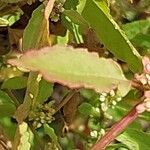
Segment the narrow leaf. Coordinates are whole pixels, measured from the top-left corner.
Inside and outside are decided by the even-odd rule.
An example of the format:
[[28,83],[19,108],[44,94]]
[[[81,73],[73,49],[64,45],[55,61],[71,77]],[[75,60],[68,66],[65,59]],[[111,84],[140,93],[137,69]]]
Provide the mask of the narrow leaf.
[[142,62],[140,56],[136,50],[126,37],[114,20],[112,18],[105,7],[107,6],[103,4],[102,1],[87,0],[86,3],[86,4],[82,13],[82,15],[90,25],[96,32],[100,40],[105,46],[108,50],[109,50],[119,59],[127,63],[132,71],[137,72],[142,70]]
[[124,76],[121,70],[121,69],[117,63],[110,59],[101,58],[100,59],[96,53],[89,53],[87,50],[83,49],[74,49],[70,47],[65,47],[56,46],[52,47],[48,47],[44,48],[39,51],[32,51],[28,52],[25,54],[19,59],[15,59],[9,60],[9,63],[15,65],[24,67],[34,71],[38,71],[42,74],[45,79],[51,82],[58,82],[68,86],[71,88],[78,88],[83,87],[93,89],[95,89],[97,92],[108,91],[113,88],[118,88],[119,91],[122,96],[126,95],[130,88],[130,83]]
[[78,25],[79,25],[86,30],[87,28],[88,30],[89,26],[85,19],[76,11],[72,10],[66,10],[62,13],[65,15],[68,17],[70,17],[68,18],[72,20],[72,22],[73,22]]
[[45,46],[47,46],[51,45],[49,37],[49,22],[48,17],[51,11],[53,6],[54,0],[53,0],[49,2],[48,3],[46,7],[43,4],[38,7],[33,13],[31,18],[24,32],[23,39],[23,49],[24,51],[29,49],[34,48]]
[[54,142],[59,148],[61,150],[61,148],[58,142],[58,138],[56,134],[55,133],[54,129],[52,128],[47,124],[45,124],[44,127],[45,134],[49,135],[50,139],[51,137],[52,142]]

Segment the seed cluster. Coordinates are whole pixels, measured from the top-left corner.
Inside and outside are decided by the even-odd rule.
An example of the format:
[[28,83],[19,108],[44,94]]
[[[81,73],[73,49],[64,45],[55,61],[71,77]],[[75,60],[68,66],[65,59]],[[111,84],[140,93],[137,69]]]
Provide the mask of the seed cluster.
[[51,21],[56,22],[58,22],[60,19],[60,15],[64,10],[63,5],[64,7],[65,0],[56,0],[54,4],[54,5],[53,9],[50,15],[50,17]]
[[30,112],[29,117],[29,121],[31,121],[34,128],[39,128],[45,123],[51,123],[54,119],[55,118],[51,115],[53,115],[55,111],[53,108],[49,107],[49,105],[47,104],[43,104],[45,105],[38,105],[38,107],[36,107],[36,109]]

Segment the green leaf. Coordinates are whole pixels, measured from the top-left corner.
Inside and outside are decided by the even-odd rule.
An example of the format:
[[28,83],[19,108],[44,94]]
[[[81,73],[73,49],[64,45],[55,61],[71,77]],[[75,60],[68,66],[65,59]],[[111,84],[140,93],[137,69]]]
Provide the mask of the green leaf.
[[33,140],[34,136],[30,128],[29,128],[27,123],[23,122],[22,123],[18,125],[17,133],[16,134],[15,141],[13,149],[16,150],[31,150],[31,147],[33,143]]
[[77,5],[79,4],[79,0],[66,0],[65,3],[64,8],[69,10],[74,9],[72,10],[76,10]]
[[150,27],[150,19],[146,19],[148,20],[140,20],[129,23],[123,25],[122,27],[126,34],[129,39],[131,39],[135,37],[136,35],[141,34],[146,34],[148,31]]
[[26,0],[0,0],[0,2],[11,3],[17,3],[23,1],[21,2],[26,1],[28,0]]
[[121,143],[116,143],[118,144],[112,144],[105,149],[108,150],[127,150],[129,149],[125,147],[128,147],[126,146],[125,145]]
[[17,127],[15,122],[13,120],[12,122],[12,117],[4,116],[2,116],[0,120],[0,127],[2,127],[4,134],[5,135],[12,141],[14,140],[16,129]]
[[81,15],[81,13],[83,10],[85,6],[86,2],[86,0],[79,0],[79,5],[77,6],[77,10]]
[[93,89],[98,92],[107,91],[108,91],[113,88],[118,88],[119,93],[123,96],[127,94],[130,89],[130,83],[124,76],[122,71],[118,64],[114,61],[110,59],[101,58],[100,59],[96,53],[89,53],[87,50],[83,49],[74,49],[70,47],[69,47],[53,46],[55,47],[50,47],[44,48],[39,51],[32,51],[28,52],[25,54],[19,59],[15,59],[9,60],[9,63],[36,71],[40,71],[40,72],[46,80],[50,81],[51,82],[58,82],[68,86],[71,88],[78,88],[83,87],[91,89]]
[[23,38],[23,51],[28,50],[32,48],[41,47],[44,45],[44,46],[48,45],[46,46],[50,45],[49,37],[49,33],[47,25],[47,21],[44,15],[44,8],[45,8],[43,4],[41,5],[34,11],[33,12],[32,16],[27,26],[24,31]]
[[15,105],[12,101],[10,97],[4,92],[0,90],[0,116],[12,116],[14,113],[16,109]]
[[45,134],[49,135],[49,136],[54,144],[56,144],[56,147],[57,145],[59,149],[62,150],[62,149],[59,144],[57,135],[55,133],[54,129],[49,126],[48,124],[44,124],[44,130]]
[[91,114],[92,111],[93,113],[93,109],[94,109],[92,105],[88,103],[85,102],[81,104],[78,108],[80,113],[87,116]]
[[142,69],[142,62],[139,54],[130,42],[110,15],[105,7],[107,6],[101,3],[103,2],[99,0],[96,1],[92,0],[87,0],[86,3],[86,4],[82,13],[82,15],[85,19],[95,31],[97,34],[100,40],[110,52],[111,52],[119,59],[127,63],[132,71],[137,72],[141,71]]
[[131,41],[135,46],[143,48],[148,48],[149,50],[150,46],[150,35],[146,34],[147,35],[141,34],[139,34],[135,36]]
[[124,133],[117,137],[117,140],[126,145],[127,145],[127,147],[131,150],[149,150],[150,146],[150,141],[149,143],[150,135],[150,134],[142,132],[142,131],[134,129],[129,129],[131,128],[127,129]]
[[100,115],[91,104],[85,102],[81,104],[78,108],[79,112],[83,115],[85,116],[92,115],[95,117],[99,117]]
[[5,19],[0,17],[0,27],[7,26],[9,25],[9,21]]
[[86,31],[89,27],[88,23],[86,21],[77,11],[71,10],[66,10],[62,13],[65,15],[68,17],[69,17],[70,20],[81,27]]
[[39,94],[38,92],[37,100],[36,101],[40,103],[42,103],[47,100],[50,95],[51,97],[51,95],[53,91],[53,84],[46,81],[47,80],[42,79],[39,83]]
[[1,87],[3,89],[12,89],[10,90],[19,89],[26,88],[27,84],[27,77],[21,76],[17,77],[10,78],[4,81]]

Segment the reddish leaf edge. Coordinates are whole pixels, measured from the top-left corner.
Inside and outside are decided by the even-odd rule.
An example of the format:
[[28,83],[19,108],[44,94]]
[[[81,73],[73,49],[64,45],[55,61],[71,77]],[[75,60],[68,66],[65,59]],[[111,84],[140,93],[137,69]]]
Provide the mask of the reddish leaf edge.
[[[17,61],[22,57],[25,57],[30,59],[32,57],[36,57],[42,55],[44,55],[51,52],[55,51],[57,49],[64,49],[69,48],[66,50],[71,51],[76,51],[76,53],[82,53],[87,54],[91,57],[96,58],[100,58],[98,54],[95,52],[89,52],[87,49],[83,48],[74,48],[71,46],[66,46],[56,45],[52,47],[44,47],[42,48],[37,51],[37,49],[32,49],[22,54],[19,54],[19,55],[18,59],[11,59],[7,60],[8,63],[14,66],[24,68],[24,66],[21,62]],[[110,92],[110,90],[115,89],[119,86],[120,82],[118,80],[118,85],[117,83],[113,84],[112,82],[112,86],[108,88],[103,88],[103,90],[102,90],[99,88],[95,88],[94,84],[93,86],[90,86],[84,83],[77,83],[79,84],[70,81],[70,82],[59,79],[53,75],[48,74],[45,72],[41,70],[31,67],[25,67],[25,69],[35,72],[40,72],[38,73],[42,74],[43,78],[49,82],[53,82],[52,83],[56,82],[63,85],[68,87],[72,89],[84,88],[89,89],[93,89],[97,92],[99,93],[102,92]],[[122,71],[120,65],[111,59],[109,58],[110,59],[102,58],[105,59],[111,62],[119,68],[121,73],[122,73],[123,77],[124,76]],[[127,80],[123,80],[124,82],[129,83],[129,86],[131,86],[131,82],[125,78]]]

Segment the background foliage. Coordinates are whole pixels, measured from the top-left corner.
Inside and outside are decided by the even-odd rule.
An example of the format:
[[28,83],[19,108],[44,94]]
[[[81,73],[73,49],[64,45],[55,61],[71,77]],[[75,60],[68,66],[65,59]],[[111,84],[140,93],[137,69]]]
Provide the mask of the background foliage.
[[[85,150],[92,149],[93,145],[111,128],[113,124],[122,118],[135,104],[139,103],[143,93],[143,88],[150,89],[150,73],[143,74],[143,67],[142,60],[143,56],[150,56],[150,0],[113,0],[109,1],[105,0],[10,0],[0,0],[0,118],[0,149],[5,150],[51,150],[55,149],[70,150],[76,149]],[[150,126],[149,122],[150,118],[149,112],[144,112],[118,136],[107,146],[106,150],[149,150]],[[142,75],[142,81],[140,78],[140,89],[132,85],[136,75]]]

